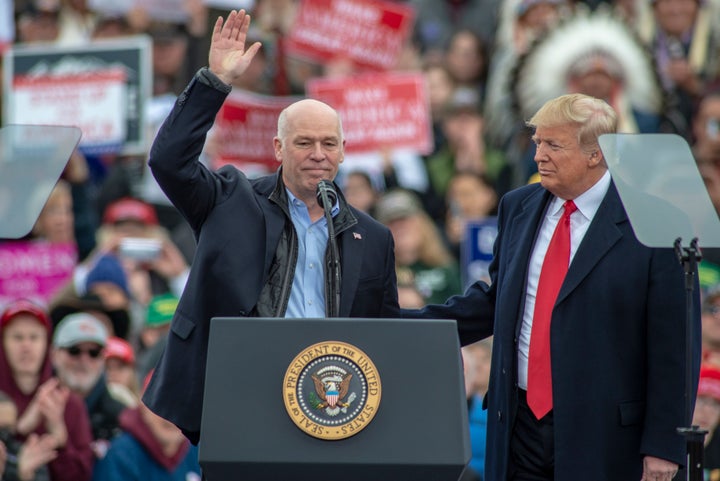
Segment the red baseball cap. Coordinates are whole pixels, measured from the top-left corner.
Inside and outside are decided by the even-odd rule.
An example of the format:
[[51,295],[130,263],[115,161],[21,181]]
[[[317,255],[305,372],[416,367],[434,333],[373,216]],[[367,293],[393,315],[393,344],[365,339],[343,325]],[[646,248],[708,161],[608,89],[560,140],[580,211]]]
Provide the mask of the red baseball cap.
[[43,307],[27,299],[22,298],[14,301],[6,305],[0,316],[0,329],[5,328],[14,318],[20,314],[29,314],[36,318],[49,332],[52,328],[48,314]]
[[148,225],[158,225],[158,219],[154,207],[138,199],[128,197],[124,197],[108,205],[104,212],[103,221],[104,224],[112,224],[125,221],[133,221]]
[[127,364],[135,364],[135,356],[133,348],[128,342],[121,338],[117,337],[109,337],[105,346],[105,359],[114,358],[119,360]]

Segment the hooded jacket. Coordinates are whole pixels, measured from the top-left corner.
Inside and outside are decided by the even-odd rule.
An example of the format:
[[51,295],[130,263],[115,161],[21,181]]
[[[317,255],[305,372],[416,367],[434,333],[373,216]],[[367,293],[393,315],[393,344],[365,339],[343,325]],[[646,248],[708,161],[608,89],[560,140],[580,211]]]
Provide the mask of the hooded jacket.
[[[90,480],[95,457],[91,448],[92,435],[88,413],[83,400],[76,394],[70,393],[64,412],[64,419],[68,434],[65,446],[58,450],[58,456],[48,464],[52,481],[86,481]],[[36,394],[39,386],[52,377],[52,371],[48,348],[41,369],[38,385],[29,393],[25,393],[18,387],[7,359],[4,350],[0,349],[0,390],[4,391],[15,403],[18,411],[18,417],[22,416]],[[42,434],[47,433],[42,423],[33,433]],[[50,333],[48,329],[48,347],[49,346]],[[0,340],[4,334],[0,329]]]

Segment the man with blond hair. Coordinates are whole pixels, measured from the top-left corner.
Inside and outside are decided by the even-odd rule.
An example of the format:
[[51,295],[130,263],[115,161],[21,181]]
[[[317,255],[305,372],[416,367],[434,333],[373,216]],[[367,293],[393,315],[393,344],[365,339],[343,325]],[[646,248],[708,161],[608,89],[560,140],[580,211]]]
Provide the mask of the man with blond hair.
[[[688,424],[685,414],[686,361],[684,272],[672,249],[647,248],[637,240],[599,147],[599,135],[616,132],[617,116],[606,102],[584,95],[571,93],[549,101],[530,119],[540,182],[511,191],[499,202],[498,227],[489,283],[478,281],[461,296],[452,297],[443,305],[430,305],[418,311],[403,311],[405,317],[457,318],[462,345],[493,335],[493,352],[487,401],[488,421],[486,479],[494,481],[621,481],[669,481],[686,459],[686,441],[676,430]],[[699,367],[699,345],[692,354],[695,368]],[[699,340],[699,320],[696,315],[692,326]]]

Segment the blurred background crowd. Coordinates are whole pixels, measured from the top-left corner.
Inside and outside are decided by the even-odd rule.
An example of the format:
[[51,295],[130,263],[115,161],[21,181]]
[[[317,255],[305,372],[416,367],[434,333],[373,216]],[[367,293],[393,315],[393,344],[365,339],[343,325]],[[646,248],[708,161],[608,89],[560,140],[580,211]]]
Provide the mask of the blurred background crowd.
[[[388,226],[395,239],[399,297],[402,308],[443,301],[471,283],[464,264],[468,225],[492,220],[500,197],[509,190],[537,180],[531,134],[523,122],[546,100],[564,93],[579,92],[605,99],[619,113],[621,133],[674,133],[687,140],[713,205],[720,212],[720,0],[405,0],[414,12],[414,23],[393,71],[421,73],[425,81],[434,144],[428,153],[389,148],[375,153],[381,169],[365,169],[363,160],[347,154],[337,180],[349,202]],[[195,240],[187,225],[159,191],[146,167],[147,151],[138,154],[75,152],[26,241],[73,245],[76,255],[71,275],[46,299],[3,298],[0,321],[0,470],[3,479],[87,480],[146,479],[141,473],[155,470],[167,479],[200,479],[196,452],[175,429],[137,403],[143,386],[160,352],[194,255]],[[4,49],[30,44],[83,45],[102,39],[144,35],[152,41],[152,95],[147,108],[147,124],[156,127],[196,71],[205,64],[213,22],[231,8],[246,7],[253,17],[252,37],[264,45],[236,89],[271,96],[304,96],[309,79],[354,75],[358,68],[342,57],[320,63],[290,55],[283,47],[302,0],[254,0],[226,8],[199,0],[185,0],[184,22],[157,21],[139,1],[122,15],[96,11],[91,0],[15,0],[12,4],[14,37]],[[720,480],[720,435],[712,435],[720,417],[720,250],[704,249],[700,267],[704,356],[697,422],[708,429],[706,467]],[[483,479],[484,413],[480,407],[486,389],[491,341],[463,348],[474,457],[465,479]]]

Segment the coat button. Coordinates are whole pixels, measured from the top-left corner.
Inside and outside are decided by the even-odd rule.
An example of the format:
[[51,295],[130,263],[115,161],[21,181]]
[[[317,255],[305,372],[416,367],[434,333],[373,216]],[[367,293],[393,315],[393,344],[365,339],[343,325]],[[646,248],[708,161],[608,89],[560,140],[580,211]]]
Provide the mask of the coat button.
[[502,421],[502,412],[500,411],[497,412],[498,420],[498,421]]

